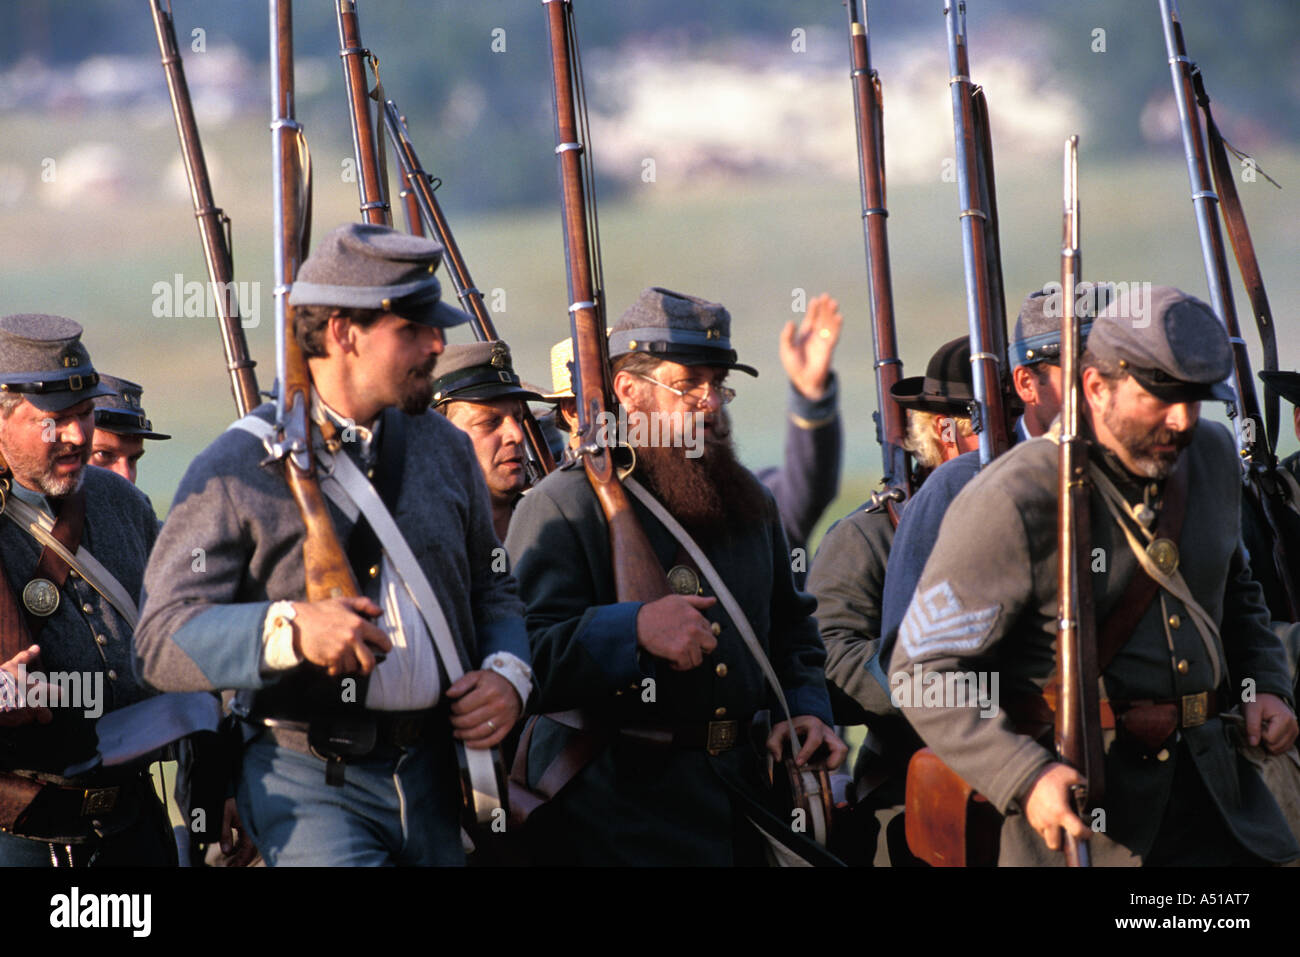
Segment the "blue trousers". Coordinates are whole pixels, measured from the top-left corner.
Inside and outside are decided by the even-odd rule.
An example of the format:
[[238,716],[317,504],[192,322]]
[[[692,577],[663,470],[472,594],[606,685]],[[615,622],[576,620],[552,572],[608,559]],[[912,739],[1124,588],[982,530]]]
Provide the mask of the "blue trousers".
[[452,746],[423,746],[388,759],[364,759],[347,762],[342,787],[326,784],[324,759],[279,746],[265,734],[249,743],[244,752],[237,797],[238,812],[268,866],[462,866],[465,862],[459,823],[460,799]]

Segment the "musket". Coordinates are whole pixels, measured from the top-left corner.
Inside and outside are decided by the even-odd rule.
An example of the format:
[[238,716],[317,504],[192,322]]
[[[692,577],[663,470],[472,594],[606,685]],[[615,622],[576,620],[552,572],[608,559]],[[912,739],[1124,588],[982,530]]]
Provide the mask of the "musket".
[[992,182],[992,154],[988,136],[987,113],[980,91],[971,83],[965,19],[965,3],[960,0],[945,0],[956,168],[962,229],[963,257],[975,403],[971,420],[978,432],[981,467],[1011,446],[1008,413],[1009,372],[1006,368],[1006,324],[998,259],[995,198]]
[[851,69],[863,224],[872,317],[872,336],[877,393],[877,438],[882,450],[884,494],[903,501],[914,492],[910,455],[904,448],[906,429],[904,410],[892,399],[890,388],[902,378],[902,362],[898,355],[888,243],[881,89],[878,73],[871,68],[865,0],[859,17],[857,0],[846,0],[849,22]]
[[[1061,256],[1061,282],[1064,289],[1060,357],[1063,388],[1058,461],[1058,594],[1057,671],[1059,686],[1055,711],[1055,744],[1059,760],[1081,773],[1085,783],[1072,789],[1074,809],[1082,818],[1087,807],[1100,801],[1103,789],[1103,757],[1100,740],[1095,615],[1091,581],[1089,536],[1091,487],[1088,478],[1088,444],[1080,430],[1081,385],[1078,373],[1082,334],[1075,310],[1075,294],[1081,273],[1080,227],[1077,185],[1077,136],[1071,136],[1065,143],[1064,174],[1063,242]],[[1088,844],[1065,833],[1064,849],[1069,866],[1090,866]]]
[[[419,215],[417,222],[423,222],[431,234],[444,248],[444,259],[448,273],[463,310],[470,314],[472,330],[479,341],[492,341],[500,338],[479,289],[475,285],[445,216],[436,198],[434,178],[421,167],[404,120],[391,98],[384,105],[384,122],[398,162],[402,180],[410,185]],[[554,459],[534,417],[525,404],[524,413],[525,452],[531,481],[535,483],[555,468]]]
[[[421,207],[416,195],[416,179],[402,171],[399,177],[399,197],[402,201],[408,232],[414,235],[423,236],[424,232]],[[404,130],[406,126],[406,116],[399,114],[398,118]],[[386,111],[385,113],[385,126],[389,126]]]
[[[585,102],[570,0],[542,0],[547,10],[554,99],[556,147],[560,177],[571,334],[574,347],[574,392],[577,399],[579,450],[586,473],[607,520],[617,601],[650,601],[669,594],[665,574],[646,537],[618,475],[613,449],[602,439],[604,412],[614,407],[597,246],[593,246],[594,196],[589,210],[587,190],[590,179],[589,137],[580,135],[579,121],[586,134]],[[574,99],[584,107],[580,113]]]
[[348,103],[360,202],[360,211],[366,223],[382,225],[392,225],[391,211],[386,193],[386,174],[382,145],[369,111],[370,96],[366,88],[365,61],[369,59],[378,79],[377,60],[361,43],[355,0],[335,0],[340,47],[340,54],[348,96]]
[[276,394],[276,433],[270,450],[273,457],[283,461],[288,484],[306,528],[303,550],[307,601],[356,596],[361,593],[331,519],[316,475],[311,446],[311,378],[308,363],[293,331],[293,309],[288,302],[289,293],[308,246],[310,192],[310,159],[302,126],[295,120],[292,26],[292,0],[269,0],[271,37],[272,147],[272,184],[275,233],[273,244],[275,289],[274,296],[278,388]]
[[151,0],[150,5],[180,143],[181,151],[216,307],[223,348],[238,415],[242,417],[261,403],[254,368],[256,364],[250,357],[240,318],[240,309],[234,282],[230,219],[215,203],[201,142],[176,38],[170,0]]
[[[1238,400],[1229,407],[1249,499],[1264,517],[1272,538],[1272,557],[1288,608],[1283,610],[1291,621],[1300,620],[1300,583],[1295,579],[1297,565],[1287,553],[1277,513],[1285,504],[1285,487],[1276,476],[1277,461],[1271,444],[1276,433],[1276,412],[1273,426],[1266,427],[1254,384],[1248,351],[1239,325],[1218,215],[1219,196],[1213,188],[1199,117],[1193,106],[1197,86],[1203,87],[1186,52],[1176,0],[1159,0],[1166,48],[1170,66],[1192,196],[1211,305],[1225,327],[1233,355],[1232,384]],[[1233,202],[1239,225],[1234,244],[1251,292],[1268,367],[1276,368],[1276,347],[1273,324],[1253,250],[1227,166],[1221,139],[1214,129],[1219,186]],[[1207,96],[1202,97],[1208,124],[1212,125]]]

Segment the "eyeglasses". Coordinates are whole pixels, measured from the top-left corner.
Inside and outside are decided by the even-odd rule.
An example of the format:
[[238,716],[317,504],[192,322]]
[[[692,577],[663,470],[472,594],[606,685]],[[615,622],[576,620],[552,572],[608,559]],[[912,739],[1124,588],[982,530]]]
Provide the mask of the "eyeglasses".
[[698,407],[704,403],[710,390],[719,397],[723,405],[730,403],[736,396],[735,389],[708,381],[694,386],[687,390],[680,390],[643,374],[634,373],[637,377],[667,390],[686,400],[690,405]]

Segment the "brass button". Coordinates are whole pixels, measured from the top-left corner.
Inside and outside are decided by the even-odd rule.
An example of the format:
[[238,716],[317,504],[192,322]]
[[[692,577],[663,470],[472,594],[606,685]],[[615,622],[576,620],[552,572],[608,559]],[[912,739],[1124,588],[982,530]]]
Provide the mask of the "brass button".
[[715,668],[715,674],[720,678],[725,678],[728,673],[728,669],[726,663],[718,663]]
[[68,573],[69,578],[75,579],[79,577],[78,572],[74,569],[70,569]]
[[91,614],[93,611],[93,607],[88,603],[83,603],[82,607],[82,611],[87,614]]
[[711,626],[712,634],[715,636],[719,636],[722,629],[720,623],[714,622]]
[[368,478],[373,479],[374,475],[374,469],[372,468],[367,470],[366,474]]
[[1176,667],[1178,673],[1184,675],[1188,673],[1190,669],[1189,663],[1186,659],[1182,659],[1177,662]]
[[1181,618],[1177,613],[1170,615],[1168,622],[1169,626],[1174,629],[1178,629],[1181,625]]
[[95,637],[95,642],[101,646],[105,646],[107,643],[107,637],[101,634],[97,634]]
[[1163,762],[1168,761],[1171,753],[1166,749],[1162,748],[1156,755],[1157,760]]
[[370,578],[374,579],[378,577],[380,572],[380,569],[378,565],[373,565],[369,568],[368,573]]
[[717,707],[714,712],[715,717],[722,718],[726,716],[727,710],[725,707]]
[[106,673],[108,678],[113,681],[117,680],[117,674],[115,670],[111,669]]

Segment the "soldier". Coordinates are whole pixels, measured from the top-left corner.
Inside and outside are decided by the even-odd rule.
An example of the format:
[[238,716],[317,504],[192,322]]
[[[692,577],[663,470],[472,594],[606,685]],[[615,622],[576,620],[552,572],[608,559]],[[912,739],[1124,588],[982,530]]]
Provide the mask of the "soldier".
[[[581,466],[554,471],[526,496],[515,513],[507,543],[528,609],[529,634],[538,668],[538,711],[582,708],[582,716],[545,714],[530,729],[529,784],[535,787],[558,756],[563,762],[594,742],[584,767],[529,823],[538,857],[550,863],[719,864],[762,861],[762,846],[748,820],[756,818],[789,836],[789,821],[756,810],[762,788],[758,756],[747,742],[754,713],[776,706],[759,665],[680,543],[638,500],[632,505],[661,564],[680,592],[647,603],[617,602],[606,520]],[[662,445],[638,444],[635,476],[695,540],[731,590],[775,669],[802,740],[801,764],[826,744],[832,768],[842,762],[846,748],[829,727],[830,715],[812,601],[794,587],[787,544],[770,493],[734,459],[725,405],[735,394],[723,383],[730,369],[757,374],[739,362],[729,340],[730,316],[721,305],[659,289],[647,289],[610,332],[614,392],[631,424],[638,417],[681,422]],[[702,454],[691,458],[682,431],[691,415],[704,431]],[[770,754],[780,755],[790,729],[781,720],[765,739]]]
[[529,485],[524,428],[527,401],[542,399],[538,393],[525,387],[512,368],[509,346],[500,340],[446,347],[439,361],[433,387],[433,407],[470,437],[491,498],[494,529],[498,539],[504,541],[513,509]]
[[[893,506],[874,498],[832,526],[823,539],[808,577],[809,591],[818,601],[817,616],[827,653],[826,672],[837,724],[867,725],[871,736],[860,750],[854,771],[854,797],[858,803],[870,797],[873,806],[892,807],[902,804],[902,772],[915,738],[891,703],[880,661],[882,595],[897,521]],[[942,345],[928,362],[926,375],[902,379],[891,388],[891,399],[907,409],[908,447],[925,473],[977,447],[968,409],[973,399],[969,339],[963,336]],[[871,862],[876,826],[867,824],[853,849],[862,863]],[[890,827],[888,814],[883,822],[889,828],[890,857],[896,864],[908,859],[899,826]],[[884,785],[889,785],[877,794],[869,793]],[[894,767],[894,759],[905,763]]]
[[[1000,864],[1062,864],[1060,828],[1089,841],[1094,864],[1236,864],[1287,861],[1300,852],[1274,799],[1225,734],[1226,713],[1240,699],[1246,739],[1276,754],[1290,747],[1298,734],[1285,661],[1239,543],[1239,467],[1232,439],[1220,425],[1198,421],[1201,400],[1230,398],[1231,350],[1210,307],[1170,287],[1154,287],[1144,310],[1124,293],[1095,320],[1081,364],[1084,413],[1091,436],[1091,546],[1106,562],[1092,577],[1099,636],[1116,633],[1120,643],[1099,643],[1102,698],[1100,728],[1106,748],[1104,801],[1086,824],[1074,813],[1068,789],[1081,778],[1037,738],[1051,729],[1051,696],[1042,694],[1053,673],[1057,614],[1057,444],[1049,437],[1022,443],[983,470],[954,500],[899,633],[891,673],[911,680],[903,713],[940,758],[1006,816],[1001,831]],[[914,678],[927,672],[921,683],[1000,676],[1000,712],[923,693]],[[1134,613],[1132,628],[1108,617],[1121,610]],[[1140,594],[1139,568],[1159,586]]]
[[[887,663],[892,655],[897,633],[923,568],[933,548],[943,517],[954,498],[979,471],[978,451],[970,451],[938,469],[909,502],[905,519],[900,520],[891,555],[894,559],[885,577],[880,660]],[[1020,308],[1008,352],[1013,384],[1025,408],[1014,429],[1016,442],[1046,434],[1061,408],[1060,332],[1060,300],[1043,290],[1029,294]],[[1081,333],[1084,344],[1092,322],[1081,321]],[[1093,286],[1092,290],[1105,290],[1105,302],[1110,300],[1107,286]],[[1082,304],[1094,314],[1090,298],[1085,297]]]
[[[316,393],[314,421],[332,421],[344,439],[335,449],[368,475],[415,557],[414,566],[394,557],[365,520],[349,517],[330,498],[329,513],[365,596],[304,601],[303,524],[279,463],[265,464],[266,448],[254,435],[265,434],[274,410],[267,404],[221,436],[190,465],[146,575],[148,593],[137,651],[142,675],[157,688],[239,690],[235,709],[245,718],[248,737],[239,772],[238,813],[268,865],[460,864],[464,858],[459,826],[460,797],[452,737],[480,750],[495,745],[509,732],[530,692],[527,640],[513,581],[494,561],[490,502],[469,438],[431,409],[433,367],[443,347],[443,329],[468,318],[440,301],[440,284],[433,274],[443,252],[438,243],[378,226],[351,223],[328,233],[301,267],[293,287],[294,333],[307,356]],[[453,633],[482,667],[445,687],[424,609],[412,603],[420,589],[431,590]],[[331,454],[313,429],[317,457]],[[451,701],[449,725],[442,700]]]
[[[844,321],[837,304],[827,293],[811,299],[803,319],[797,324],[791,319],[782,330],[778,345],[781,361],[789,382],[786,432],[782,465],[763,468],[754,473],[773,494],[782,518],[783,526],[792,549],[803,548],[826,509],[838,494],[844,432],[838,409],[838,383],[831,364]],[[572,340],[567,338],[551,347],[552,391],[541,398],[557,404],[556,425],[572,434],[577,418],[571,380]],[[804,572],[796,568],[796,582],[802,584]]]
[[106,768],[99,766],[96,718],[140,701],[150,695],[132,671],[132,632],[145,564],[157,532],[157,519],[147,498],[119,476],[86,467],[91,451],[94,399],[112,392],[101,383],[82,342],[80,324],[58,316],[26,314],[0,317],[0,451],[8,468],[6,506],[0,521],[0,557],[5,571],[0,596],[0,825],[0,864],[29,866],[116,865],[175,865],[175,847],[168,818],[155,793],[147,761]]
[[100,383],[114,393],[95,399],[95,427],[90,464],[116,472],[132,484],[136,484],[138,463],[144,454],[144,440],[168,440],[171,435],[155,432],[142,407],[142,387],[131,381],[101,374]]

